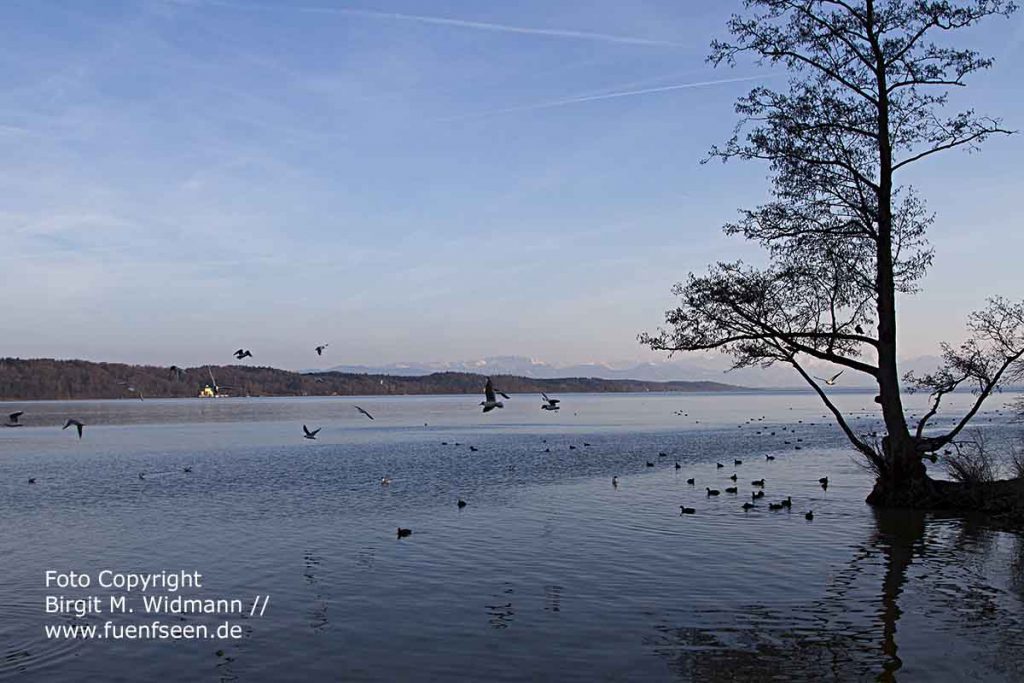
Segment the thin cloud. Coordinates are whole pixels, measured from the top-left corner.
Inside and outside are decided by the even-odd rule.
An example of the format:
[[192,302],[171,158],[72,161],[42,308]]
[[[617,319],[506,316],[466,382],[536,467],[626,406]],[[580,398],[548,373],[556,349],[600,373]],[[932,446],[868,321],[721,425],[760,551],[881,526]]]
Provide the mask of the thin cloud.
[[214,6],[247,11],[264,11],[287,10],[305,13],[332,14],[377,19],[455,27],[476,30],[521,34],[635,45],[669,47],[685,47],[683,43],[638,37],[567,29],[555,29],[521,26],[456,18],[387,12],[341,7],[296,6],[284,5],[277,7],[265,5],[225,2],[218,0],[208,0],[204,2],[175,2],[179,4],[193,6]]
[[508,107],[445,118],[437,119],[438,122],[445,122],[458,121],[504,114],[531,111],[565,106],[595,101],[637,96],[679,90],[696,88],[771,78],[771,74],[751,76],[685,83],[640,89],[609,92],[591,95],[579,96],[555,100]]

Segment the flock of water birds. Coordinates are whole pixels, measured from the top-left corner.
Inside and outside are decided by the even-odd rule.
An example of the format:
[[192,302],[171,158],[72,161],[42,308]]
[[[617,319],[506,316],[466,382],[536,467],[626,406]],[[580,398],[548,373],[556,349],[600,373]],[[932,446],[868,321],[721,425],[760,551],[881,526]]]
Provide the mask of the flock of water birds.
[[[504,403],[498,396],[510,401],[509,395],[494,386],[491,378],[487,378],[484,388],[484,400],[479,403],[484,414],[504,407]],[[765,497],[765,478],[750,481],[753,489],[750,493],[751,499],[740,506],[746,512],[757,507],[757,502]],[[792,497],[788,496],[783,500],[768,503],[768,510],[773,511],[792,510]],[[553,399],[543,392],[541,410],[560,411],[560,399]],[[83,436],[85,423],[76,418],[67,418],[61,430],[75,427],[80,440]],[[20,410],[9,414],[5,427],[23,427],[21,420],[26,411]],[[725,494],[739,496],[738,475],[734,472],[729,478],[733,484],[724,488]],[[303,423],[302,430],[304,439],[315,440],[322,428],[311,429]],[[251,350],[240,348],[232,354],[238,361],[253,357]],[[718,497],[723,493],[717,488],[705,487],[707,499]],[[680,505],[680,515],[691,515],[697,513],[696,508]],[[370,420],[376,419],[371,413],[357,404],[354,409]],[[398,527],[397,538],[404,538],[413,534],[411,529]],[[141,399],[142,395],[126,381],[118,382]],[[818,484],[826,491],[830,482],[827,476],[819,479]],[[318,356],[322,355],[328,344],[313,347]],[[389,486],[392,480],[386,475],[379,480],[382,486]],[[808,522],[814,519],[813,509],[803,513]],[[469,504],[459,497],[456,506],[461,509]],[[833,386],[841,373],[824,381]],[[690,486],[696,486],[696,477],[690,477],[685,482]],[[180,375],[184,372],[176,366],[171,366],[170,371]],[[618,488],[618,476],[613,476],[611,482],[613,487]],[[744,463],[741,459],[734,459],[733,466],[738,467]],[[772,455],[765,455],[765,461],[770,462],[776,458]],[[182,472],[191,474],[192,468],[186,465]],[[765,420],[763,417],[747,420],[751,423]],[[715,463],[716,470],[724,469],[725,464]],[[674,411],[677,416],[689,417],[682,411]],[[141,471],[137,476],[143,481],[147,475]],[[656,467],[654,462],[646,461],[646,467]],[[36,484],[36,478],[31,476],[27,483]],[[675,469],[680,470],[683,466],[676,460]],[[780,426],[781,431],[788,431],[788,427]],[[799,451],[802,447],[797,443],[794,448]],[[666,453],[661,452],[658,457],[667,457]],[[791,441],[785,440],[785,445],[793,445]],[[771,431],[770,435],[775,436],[777,431]],[[476,447],[470,446],[470,450],[476,451]],[[797,438],[796,442],[801,442],[803,438]],[[575,445],[570,445],[569,449],[575,449]]]

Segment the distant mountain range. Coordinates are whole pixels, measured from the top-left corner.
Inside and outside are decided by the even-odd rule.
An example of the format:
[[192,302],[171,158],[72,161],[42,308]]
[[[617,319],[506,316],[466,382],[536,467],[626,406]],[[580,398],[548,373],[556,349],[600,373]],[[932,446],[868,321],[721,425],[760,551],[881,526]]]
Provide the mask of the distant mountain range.
[[[608,379],[626,379],[656,382],[677,381],[724,382],[730,384],[761,388],[794,388],[807,386],[789,366],[775,366],[767,369],[751,368],[728,371],[728,361],[720,355],[706,356],[691,354],[661,361],[641,363],[590,363],[558,366],[522,356],[498,356],[469,361],[441,362],[408,362],[373,366],[355,365],[337,365],[328,370],[349,373],[382,374],[400,376],[421,376],[441,372],[459,372],[496,375],[502,374],[541,379],[572,377]],[[939,358],[926,356],[904,361],[903,370],[923,371],[935,367]],[[870,387],[872,382],[851,372],[843,387]],[[823,374],[833,368],[829,366],[819,371]]]

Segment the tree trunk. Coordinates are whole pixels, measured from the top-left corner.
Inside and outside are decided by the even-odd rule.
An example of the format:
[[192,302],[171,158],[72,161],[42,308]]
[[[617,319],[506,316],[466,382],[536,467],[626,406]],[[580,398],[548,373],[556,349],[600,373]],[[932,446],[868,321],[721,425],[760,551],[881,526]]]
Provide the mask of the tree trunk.
[[936,492],[932,482],[909,434],[904,431],[903,438],[895,438],[891,435],[884,437],[882,445],[885,460],[884,465],[878,476],[874,487],[867,499],[868,504],[884,506],[917,508],[928,506],[929,502],[935,500]]
[[879,175],[877,192],[876,291],[878,374],[879,398],[887,435],[883,440],[884,465],[878,473],[878,482],[867,502],[886,505],[900,505],[921,493],[915,490],[928,481],[925,470],[908,428],[902,404],[897,363],[897,325],[892,228],[893,170],[889,102],[885,59],[875,28],[874,1],[868,0],[866,5],[868,30],[872,46],[876,72]]

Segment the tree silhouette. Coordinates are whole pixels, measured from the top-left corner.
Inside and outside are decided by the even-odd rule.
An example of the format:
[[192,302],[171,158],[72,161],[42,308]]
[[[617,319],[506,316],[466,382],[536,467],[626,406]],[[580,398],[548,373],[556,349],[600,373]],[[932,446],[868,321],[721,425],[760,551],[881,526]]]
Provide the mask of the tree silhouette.
[[[968,110],[946,115],[948,92],[994,62],[973,50],[951,47],[951,34],[993,15],[1010,15],[1017,7],[1002,0],[945,1],[905,0],[746,0],[746,16],[734,15],[727,25],[732,40],[713,42],[709,62],[732,64],[737,56],[751,54],[761,64],[785,66],[791,77],[784,92],[758,86],[735,104],[741,120],[729,142],[712,148],[709,158],[763,160],[770,170],[771,199],[763,205],[747,211],[724,231],[759,243],[768,253],[768,266],[759,269],[739,262],[720,263],[674,287],[681,305],[666,313],[667,328],[639,339],[656,350],[683,351],[718,349],[732,355],[735,367],[789,363],[816,392],[855,448],[866,457],[878,476],[871,502],[900,504],[923,500],[934,490],[921,459],[955,438],[987,398],[1004,381],[1023,375],[1024,305],[997,298],[970,319],[971,338],[959,348],[944,346],[944,366],[930,375],[906,378],[912,390],[930,391],[932,410],[912,428],[904,413],[897,362],[897,296],[913,292],[933,259],[925,234],[933,218],[911,187],[897,184],[903,170],[936,154],[958,148],[973,149],[991,135],[1012,133],[998,121]],[[808,357],[870,376],[876,383],[886,434],[877,444],[856,433],[805,365]],[[970,383],[977,393],[974,405],[952,430],[938,435],[925,430],[945,394]]]

